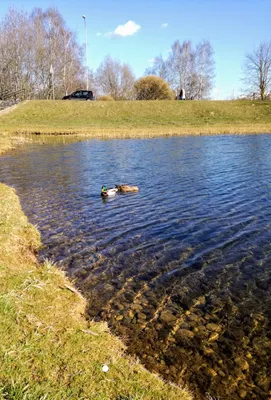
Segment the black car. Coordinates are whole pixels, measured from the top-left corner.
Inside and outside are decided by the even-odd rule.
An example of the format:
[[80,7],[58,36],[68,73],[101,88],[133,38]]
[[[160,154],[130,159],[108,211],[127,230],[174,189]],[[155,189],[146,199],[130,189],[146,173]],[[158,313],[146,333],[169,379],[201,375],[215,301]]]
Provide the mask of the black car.
[[95,100],[95,97],[92,91],[86,90],[79,90],[63,97],[62,100],[84,100],[86,101],[91,100]]

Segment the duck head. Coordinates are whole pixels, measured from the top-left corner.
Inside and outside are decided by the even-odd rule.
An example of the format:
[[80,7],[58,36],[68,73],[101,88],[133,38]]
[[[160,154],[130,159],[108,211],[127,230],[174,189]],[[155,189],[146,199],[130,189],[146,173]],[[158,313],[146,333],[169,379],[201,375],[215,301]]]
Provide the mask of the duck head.
[[103,185],[101,189],[101,196],[103,197],[107,197],[107,195],[108,195],[106,186]]

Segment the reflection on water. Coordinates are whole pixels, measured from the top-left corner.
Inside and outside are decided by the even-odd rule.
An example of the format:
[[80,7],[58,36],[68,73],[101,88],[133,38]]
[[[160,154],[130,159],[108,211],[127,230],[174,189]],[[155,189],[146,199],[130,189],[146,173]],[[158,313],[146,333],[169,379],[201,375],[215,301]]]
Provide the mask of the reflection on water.
[[[68,144],[32,145],[22,151],[3,156],[0,160],[0,180],[16,187],[26,213],[41,232],[44,246],[40,257],[52,257],[75,278],[88,300],[88,313],[91,318],[108,320],[112,329],[126,339],[129,351],[138,355],[149,368],[176,382],[188,382],[199,398],[203,398],[207,392],[222,399],[266,399],[270,396],[271,300],[270,288],[271,284],[271,135],[252,136],[197,137],[136,140],[92,141]],[[118,195],[112,199],[104,201],[99,197],[102,184],[112,186],[119,183],[138,184],[140,193]]]

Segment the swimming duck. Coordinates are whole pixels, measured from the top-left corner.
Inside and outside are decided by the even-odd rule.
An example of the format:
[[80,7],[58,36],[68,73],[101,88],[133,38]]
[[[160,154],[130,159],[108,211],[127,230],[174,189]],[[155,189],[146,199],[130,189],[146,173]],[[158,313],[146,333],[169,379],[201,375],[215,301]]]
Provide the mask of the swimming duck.
[[115,185],[119,192],[138,192],[139,190],[138,186],[122,185]]
[[102,186],[101,191],[101,196],[103,197],[114,196],[118,191],[118,189],[116,188],[111,188],[107,189],[106,186]]

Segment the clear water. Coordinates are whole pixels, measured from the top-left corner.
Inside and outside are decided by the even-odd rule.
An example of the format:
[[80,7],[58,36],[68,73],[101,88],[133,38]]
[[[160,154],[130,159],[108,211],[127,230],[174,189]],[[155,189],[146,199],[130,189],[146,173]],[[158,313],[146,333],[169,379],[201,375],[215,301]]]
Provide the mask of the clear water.
[[[267,399],[270,394],[271,302],[271,135],[248,135],[244,136],[228,136],[115,140],[101,141],[96,140],[66,144],[33,144],[19,151],[12,152],[0,158],[0,180],[16,188],[27,216],[40,230],[44,246],[39,257],[52,258],[74,278],[88,300],[88,313],[91,318],[107,320],[114,331],[126,339],[129,352],[139,356],[148,368],[177,383],[187,382],[200,399],[208,393],[221,399]],[[118,194],[115,198],[103,200],[100,195],[101,186],[105,183],[108,187],[123,183],[139,185],[140,191],[135,194]]]

